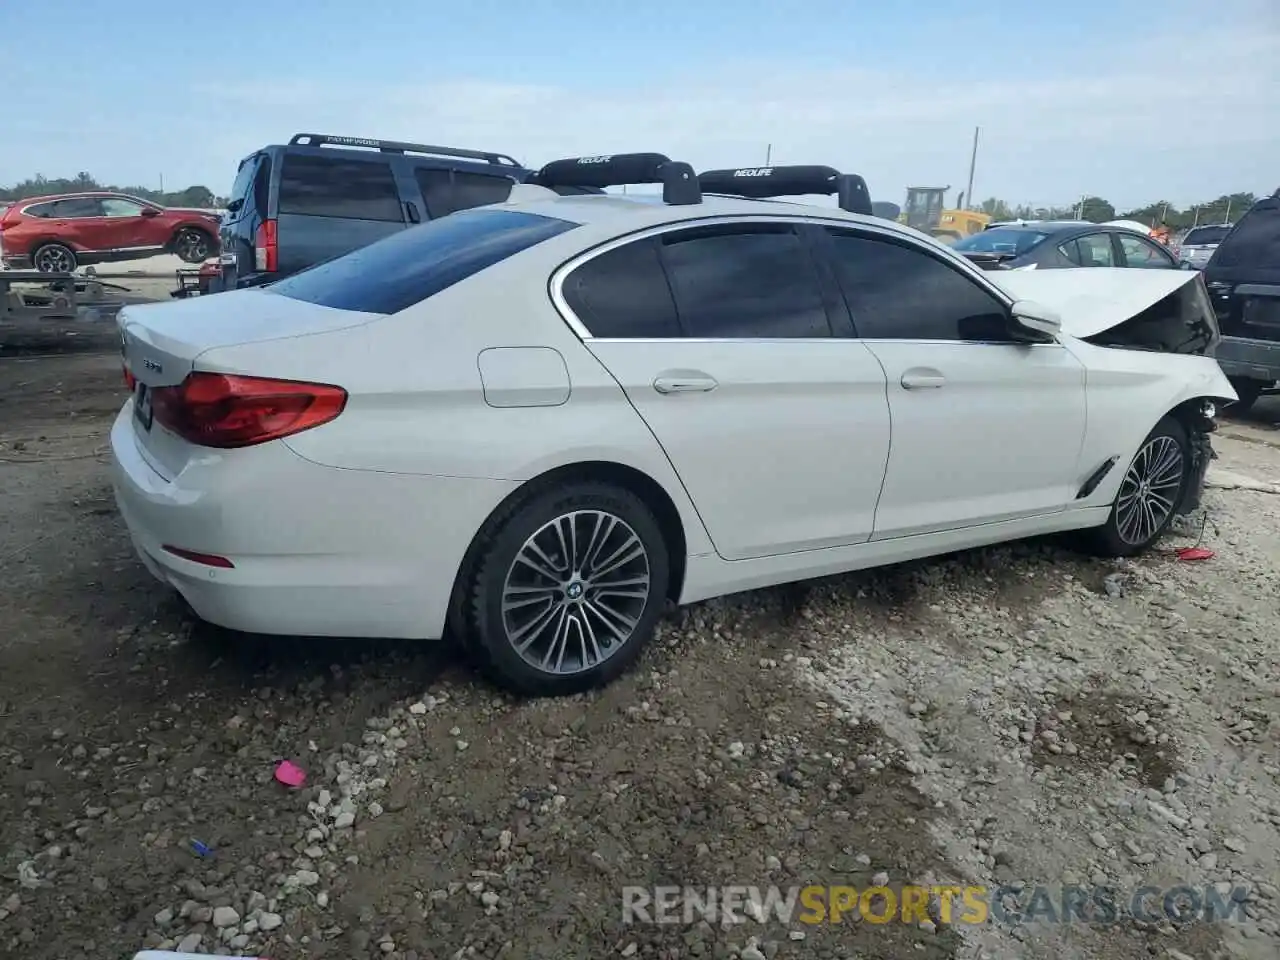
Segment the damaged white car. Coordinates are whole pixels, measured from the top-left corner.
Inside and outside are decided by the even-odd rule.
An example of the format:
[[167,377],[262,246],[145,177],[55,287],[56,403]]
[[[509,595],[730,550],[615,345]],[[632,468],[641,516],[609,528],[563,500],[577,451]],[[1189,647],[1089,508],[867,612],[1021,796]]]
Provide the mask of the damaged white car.
[[[655,153],[556,161],[501,204],[454,213],[265,287],[122,311],[126,376],[135,391],[112,429],[116,498],[143,562],[208,621],[252,632],[361,637],[463,638],[506,686],[532,693],[562,693],[609,681],[635,659],[665,605],[1057,531],[1082,530],[1100,552],[1127,556],[1149,547],[1200,494],[1216,404],[1236,397],[1211,355],[1217,327],[1197,273],[1105,270],[988,274],[922,234],[871,216],[864,182],[824,167],[764,167],[702,174]],[[559,196],[548,187],[662,183],[662,196]],[[841,210],[760,199],[818,193],[838,193]]]

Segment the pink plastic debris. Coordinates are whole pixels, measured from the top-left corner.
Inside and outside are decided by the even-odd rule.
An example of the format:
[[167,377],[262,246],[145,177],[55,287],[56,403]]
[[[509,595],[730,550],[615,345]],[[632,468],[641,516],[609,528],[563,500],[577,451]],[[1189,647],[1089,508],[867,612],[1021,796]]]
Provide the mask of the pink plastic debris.
[[274,776],[277,781],[291,788],[299,788],[306,782],[306,772],[299,766],[288,760],[283,760],[275,770]]

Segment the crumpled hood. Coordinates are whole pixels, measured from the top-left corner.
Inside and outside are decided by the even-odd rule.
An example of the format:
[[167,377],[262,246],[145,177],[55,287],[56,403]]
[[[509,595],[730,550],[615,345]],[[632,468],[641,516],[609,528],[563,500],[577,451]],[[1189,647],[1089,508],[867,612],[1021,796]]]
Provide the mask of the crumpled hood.
[[1072,268],[1055,270],[987,272],[986,277],[1015,299],[1034,301],[1059,312],[1064,333],[1080,339],[1085,339],[1117,326],[1189,284],[1202,282],[1199,272],[1183,270],[1146,270],[1130,268]]

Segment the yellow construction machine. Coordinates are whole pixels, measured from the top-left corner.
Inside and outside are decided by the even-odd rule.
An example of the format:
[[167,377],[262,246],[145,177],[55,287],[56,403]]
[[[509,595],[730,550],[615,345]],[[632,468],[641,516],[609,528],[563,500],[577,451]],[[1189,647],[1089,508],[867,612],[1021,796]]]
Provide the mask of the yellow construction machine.
[[958,196],[956,208],[944,208],[946,193],[951,186],[937,188],[908,187],[905,208],[898,221],[949,244],[982,231],[991,221],[990,215],[966,209],[963,204],[963,192]]

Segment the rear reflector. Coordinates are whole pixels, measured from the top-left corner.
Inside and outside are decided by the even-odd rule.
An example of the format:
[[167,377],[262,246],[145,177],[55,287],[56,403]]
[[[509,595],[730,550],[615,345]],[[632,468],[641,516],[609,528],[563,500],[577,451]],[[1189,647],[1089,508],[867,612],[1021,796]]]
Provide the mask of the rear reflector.
[[189,442],[201,446],[226,449],[252,446],[298,433],[332,421],[340,415],[346,405],[347,391],[332,385],[193,371],[180,385],[155,388],[150,395],[156,421]]
[[225,569],[231,569],[235,566],[229,559],[217,555],[209,554],[188,550],[170,545],[164,545],[162,549],[175,556],[197,563],[213,567]]
[[136,387],[136,379],[127,366],[123,366],[123,376],[124,382],[128,390],[132,393]]

